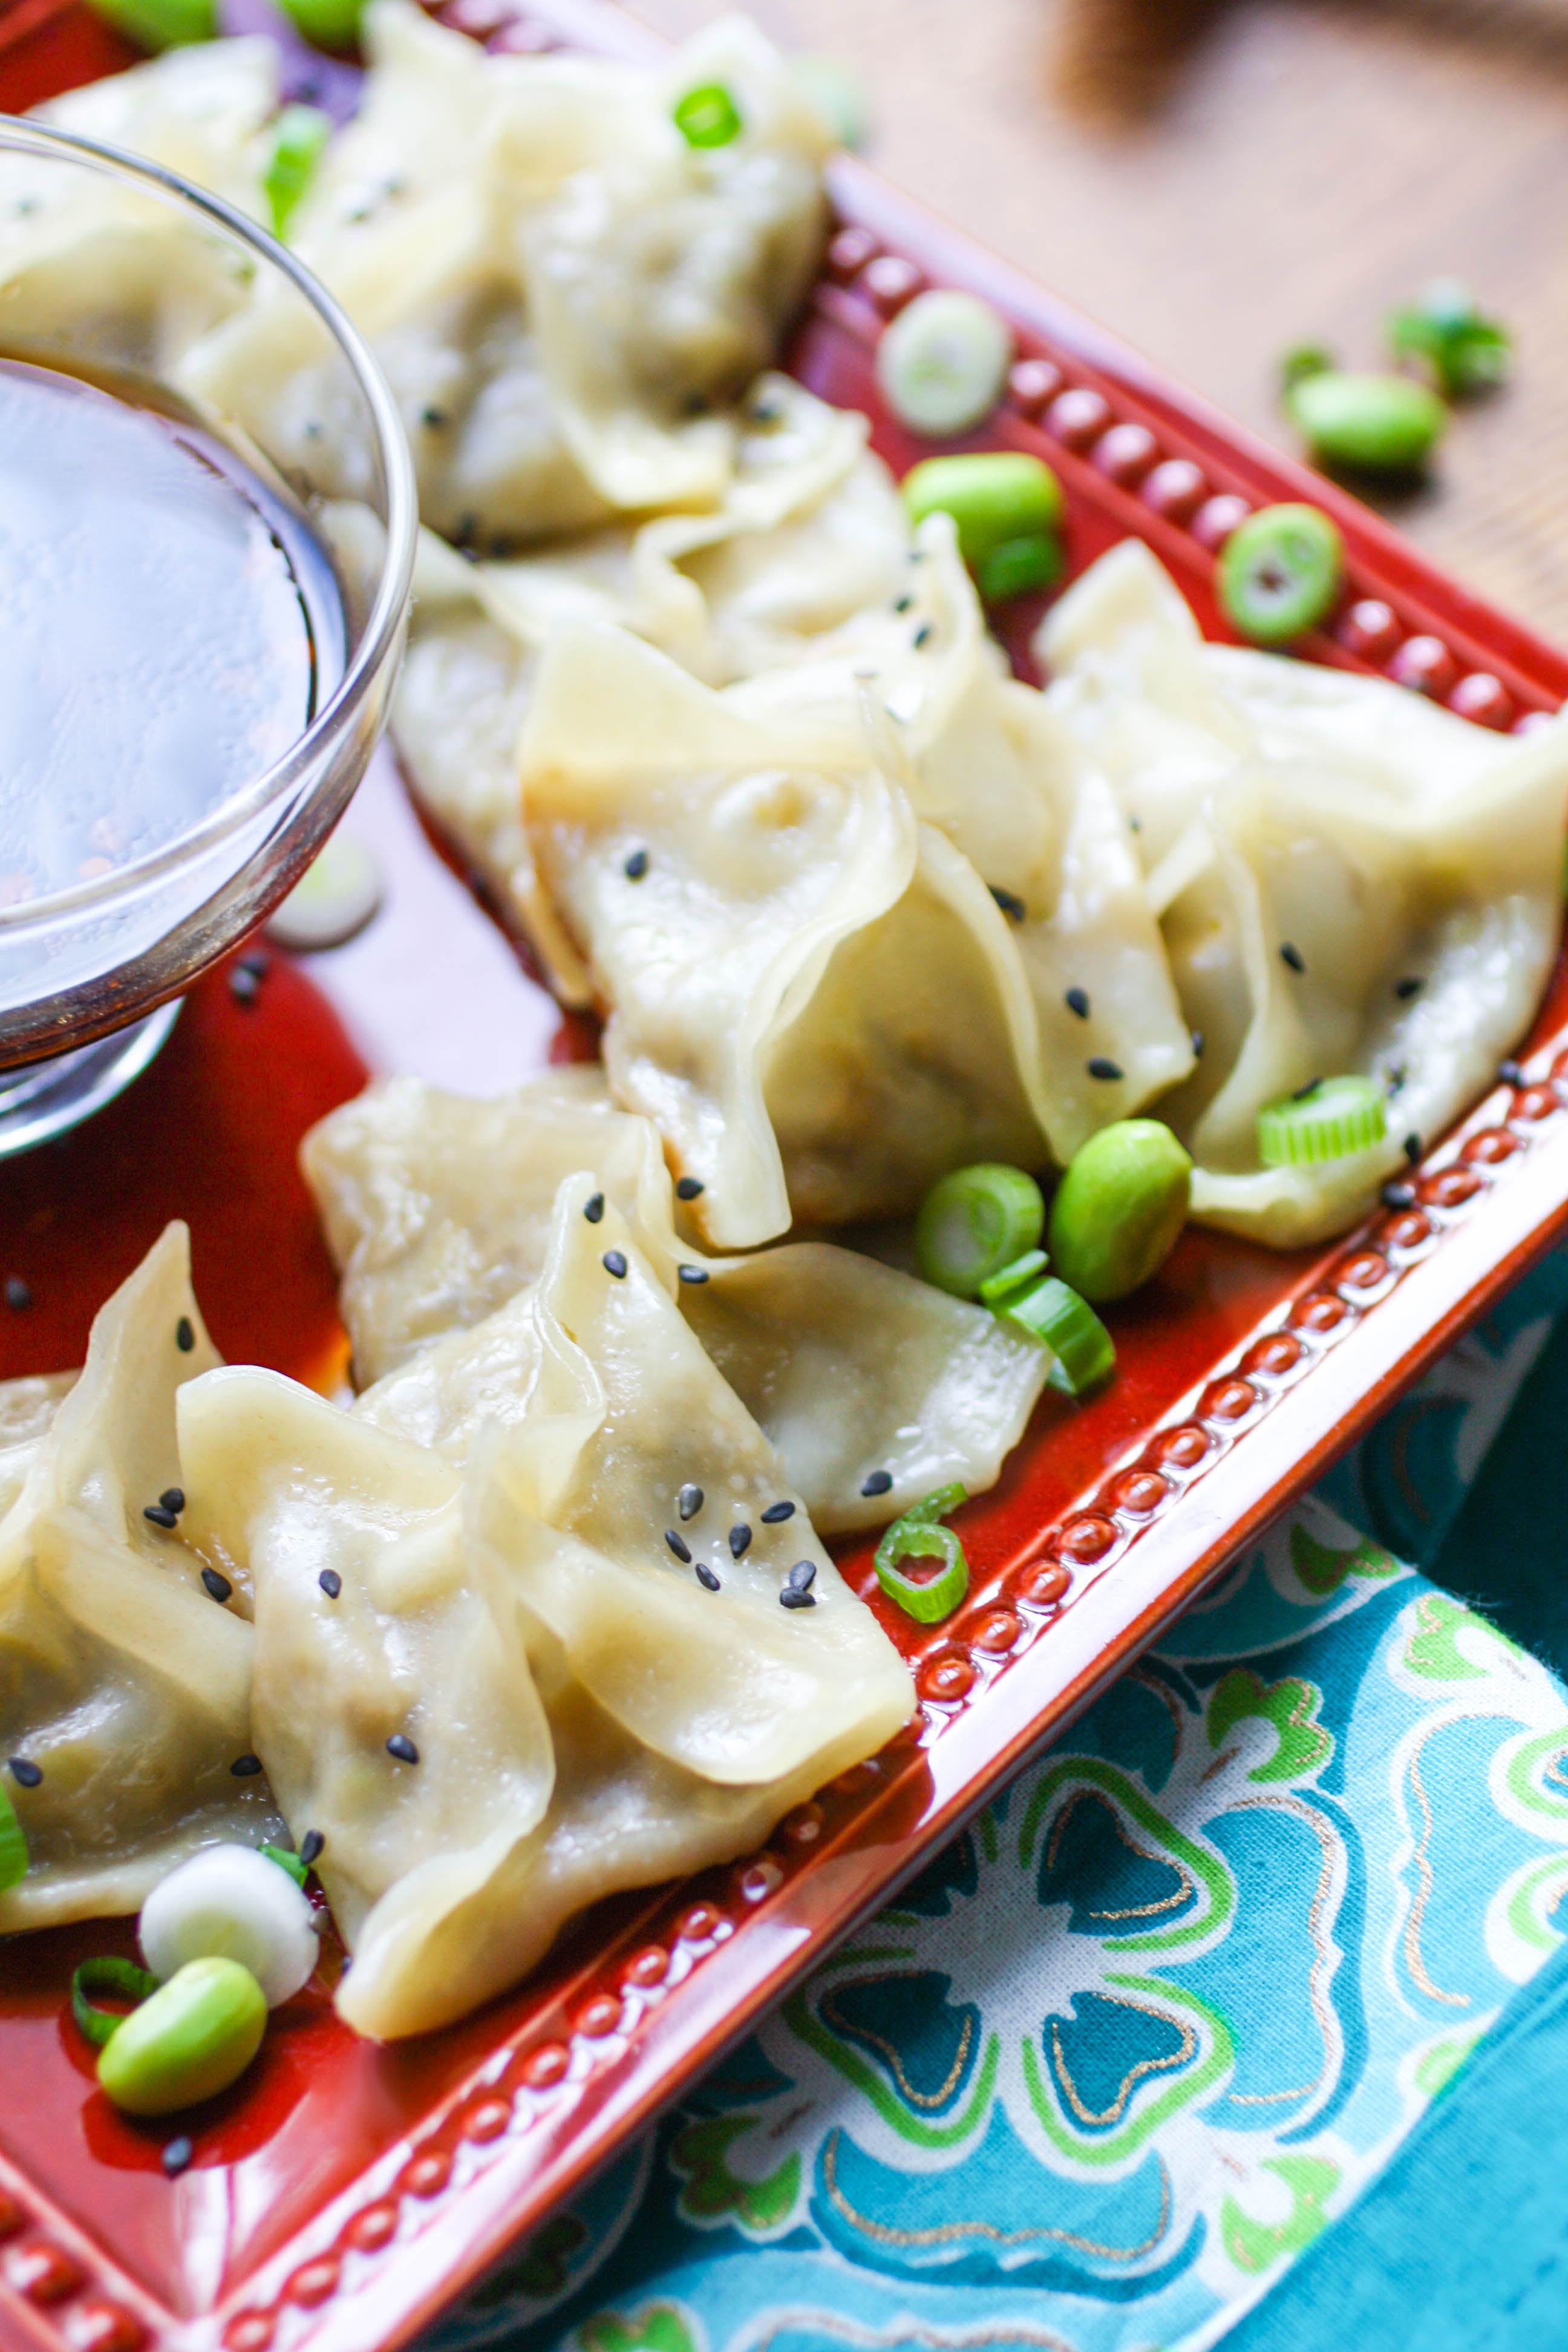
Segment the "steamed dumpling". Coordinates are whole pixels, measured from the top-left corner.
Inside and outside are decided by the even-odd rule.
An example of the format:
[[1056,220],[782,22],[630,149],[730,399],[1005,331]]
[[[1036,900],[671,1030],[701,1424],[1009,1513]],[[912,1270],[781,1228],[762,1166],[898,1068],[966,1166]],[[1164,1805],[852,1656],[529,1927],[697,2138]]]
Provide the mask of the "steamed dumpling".
[[185,1384],[217,1364],[190,1288],[187,1230],[174,1223],[95,1319],[84,1370],[59,1396],[49,1383],[12,1384],[10,1425],[17,1426],[21,1387],[31,1391],[30,1433],[15,1441],[30,1454],[0,1525],[0,1752],[35,1763],[43,1778],[33,1789],[15,1781],[10,1794],[28,1843],[30,1868],[20,1884],[0,1895],[0,1932],[134,1910],[161,1876],[202,1843],[226,1839],[258,1844],[280,1828],[265,1780],[231,1769],[249,1753],[251,1629],[236,1604],[219,1605],[200,1581],[201,1562],[178,1538],[147,1522],[143,1508],[185,1479],[175,1438],[175,1399]]
[[[1522,741],[1485,732],[1390,683],[1233,647],[1205,646],[1173,584],[1142,543],[1127,542],[1096,565],[1049,615],[1040,639],[1053,713],[1104,769],[1136,834],[1186,1018],[1205,1041],[1195,1076],[1159,1107],[1194,1154],[1194,1215],[1279,1245],[1306,1244],[1343,1229],[1373,1207],[1380,1182],[1405,1165],[1404,1139],[1432,1139],[1477,1096],[1530,1023],[1550,970],[1560,929],[1562,841],[1568,793],[1568,732],[1557,726]],[[1317,1077],[1352,1072],[1375,1076],[1387,1095],[1388,1136],[1382,1145],[1313,1168],[1262,1169],[1255,1139],[1258,1110]]]
[[[449,1096],[408,1078],[381,1082],[321,1121],[307,1137],[301,1158],[343,1279],[341,1300],[361,1381],[397,1393],[385,1376],[426,1356],[442,1334],[475,1332],[475,1349],[458,1352],[474,1398],[459,1438],[466,1454],[479,1419],[519,1419],[542,1360],[535,1306],[514,1300],[542,1272],[555,1196],[565,1175],[584,1168],[621,1214],[713,1361],[773,1443],[816,1524],[830,1531],[879,1524],[944,1483],[983,1492],[1022,1433],[1050,1365],[1045,1350],[1007,1332],[991,1315],[864,1256],[824,1244],[784,1244],[742,1258],[710,1257],[677,1232],[678,1211],[655,1129],[615,1107],[597,1067],[556,1070],[492,1102]],[[449,1404],[409,1427],[429,1443],[453,1443]],[[421,1375],[420,1393],[448,1391],[447,1374],[433,1361]],[[881,1496],[862,1495],[868,1475],[881,1469],[893,1482]],[[679,1281],[682,1262],[707,1279]]]

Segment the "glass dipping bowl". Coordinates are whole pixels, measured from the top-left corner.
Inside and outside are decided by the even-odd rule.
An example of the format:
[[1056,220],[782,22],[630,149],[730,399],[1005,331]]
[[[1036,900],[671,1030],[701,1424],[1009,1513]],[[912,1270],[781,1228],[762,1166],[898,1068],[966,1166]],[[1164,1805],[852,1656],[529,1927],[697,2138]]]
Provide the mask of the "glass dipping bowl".
[[[150,853],[61,889],[0,906],[0,1156],[31,1146],[89,1115],[146,1066],[175,1016],[179,992],[265,918],[306,868],[356,788],[383,729],[403,646],[418,518],[412,463],[395,403],[365,343],[327,292],[281,246],[239,210],[161,167],[91,140],[0,113],[0,357],[144,386],[153,400],[172,398],[233,456],[325,562],[333,624],[317,636],[313,717],[288,751]],[[265,352],[287,357],[258,371],[254,365],[258,321]],[[103,814],[113,814],[114,780],[102,790]]]

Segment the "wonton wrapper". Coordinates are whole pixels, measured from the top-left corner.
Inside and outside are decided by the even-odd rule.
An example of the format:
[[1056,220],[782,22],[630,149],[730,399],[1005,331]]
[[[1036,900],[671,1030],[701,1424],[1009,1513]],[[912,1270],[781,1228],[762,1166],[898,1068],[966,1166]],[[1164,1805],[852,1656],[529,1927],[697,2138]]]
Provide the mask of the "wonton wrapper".
[[[1374,1205],[1380,1182],[1405,1167],[1404,1138],[1430,1141],[1489,1084],[1498,1061],[1529,1026],[1559,940],[1568,731],[1558,726],[1521,742],[1473,727],[1394,684],[1237,648],[1205,646],[1176,588],[1140,541],[1103,557],[1047,618],[1040,646],[1055,678],[1046,700],[1110,777],[1136,835],[1186,1016],[1206,1043],[1194,1077],[1158,1107],[1194,1152],[1193,1214],[1283,1247],[1313,1242],[1349,1226]],[[1388,1138],[1375,1148],[1312,1168],[1262,1169],[1257,1157],[1257,1112],[1319,1076],[1373,1074],[1387,1089]],[[1300,974],[1281,958],[1287,943],[1300,956]]]
[[[200,1583],[200,1562],[176,1536],[153,1528],[143,1507],[184,1478],[175,1438],[175,1395],[217,1361],[189,1287],[187,1229],[174,1223],[94,1320],[85,1369],[48,1412],[47,1382],[12,1384],[33,1391],[31,1459],[0,1526],[0,1752],[37,1762],[45,1776],[37,1788],[11,1790],[31,1856],[26,1877],[0,1896],[0,1932],[135,1910],[155,1883],[201,1844],[226,1839],[257,1844],[278,1834],[279,1823],[263,1779],[234,1777],[230,1766],[249,1749],[250,1627],[234,1607],[217,1606]],[[175,1334],[184,1318],[195,1344],[182,1351]]]
[[[605,1063],[616,1098],[655,1120],[679,1170],[705,1186],[695,1217],[711,1244],[740,1248],[773,1237],[797,1218],[826,1224],[911,1209],[940,1173],[984,1157],[1037,1165],[1044,1155],[1035,1006],[1002,914],[979,877],[843,730],[756,719],[629,636],[585,626],[560,632],[544,656],[518,757],[535,874],[529,929],[564,992],[605,1007]],[[647,852],[646,874],[626,872],[633,851]]]

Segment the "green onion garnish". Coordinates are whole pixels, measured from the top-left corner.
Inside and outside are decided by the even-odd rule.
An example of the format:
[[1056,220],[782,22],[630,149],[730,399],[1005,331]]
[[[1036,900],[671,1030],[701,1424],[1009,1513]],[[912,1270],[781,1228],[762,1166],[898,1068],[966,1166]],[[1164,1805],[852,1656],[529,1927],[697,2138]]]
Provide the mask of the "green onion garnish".
[[953,1171],[932,1187],[921,1208],[914,1234],[917,1261],[925,1280],[956,1296],[973,1298],[980,1294],[983,1284],[1037,1245],[1045,1222],[1044,1201],[1037,1183],[1019,1169],[996,1163],[982,1163]]
[[975,568],[976,585],[983,603],[989,606],[1002,604],[1015,597],[1055,585],[1065,571],[1065,558],[1060,541],[1053,532],[1039,532],[1004,541],[982,559]]
[[1046,1251],[1037,1248],[1026,1252],[982,1283],[978,1294],[982,1303],[998,1311],[1015,1297],[1022,1295],[1047,1270],[1049,1260]]
[[332,131],[331,118],[320,109],[294,102],[282,109],[273,128],[272,145],[261,183],[268,203],[274,235],[283,237],[294,211],[304,195]]
[[79,1966],[71,1979],[71,2003],[74,2019],[84,2038],[98,2047],[107,2044],[123,2020],[125,2012],[100,2009],[88,1997],[94,1993],[113,1994],[137,2006],[158,1990],[161,1980],[154,1975],[119,1956],[107,1955],[88,1959]]
[[1052,1276],[1004,1303],[997,1310],[1002,1321],[1048,1346],[1057,1360],[1049,1377],[1051,1383],[1077,1399],[1087,1394],[1110,1376],[1116,1363],[1115,1347],[1109,1332],[1086,1299]]
[[297,1853],[270,1843],[264,1843],[259,1850],[262,1855],[281,1868],[302,1888],[309,1874],[308,1867]]
[[686,93],[673,108],[673,121],[689,145],[696,149],[713,149],[731,143],[740,133],[743,121],[731,92],[721,83],[701,86]]
[[25,1834],[7,1794],[0,1788],[0,1893],[16,1885],[26,1876],[29,1864],[29,1857]]
[[[906,1512],[885,1530],[874,1556],[875,1571],[883,1591],[906,1613],[921,1623],[933,1623],[949,1615],[965,1598],[970,1584],[967,1563],[960,1540],[952,1529],[938,1524],[940,1517],[967,1501],[967,1490],[956,1481],[939,1489]],[[943,1565],[935,1577],[918,1580],[902,1573],[898,1563],[907,1557],[939,1559]]]
[[1376,1144],[1386,1135],[1385,1100],[1378,1082],[1364,1076],[1348,1075],[1323,1078],[1300,1094],[1266,1106],[1258,1114],[1258,1152],[1264,1165],[1277,1167],[1311,1165],[1337,1160]]

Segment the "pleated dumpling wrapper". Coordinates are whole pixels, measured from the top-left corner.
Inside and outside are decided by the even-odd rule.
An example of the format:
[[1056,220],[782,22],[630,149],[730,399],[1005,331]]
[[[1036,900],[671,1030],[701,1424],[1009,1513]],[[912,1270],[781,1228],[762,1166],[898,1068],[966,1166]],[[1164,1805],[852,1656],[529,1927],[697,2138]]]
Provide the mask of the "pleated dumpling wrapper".
[[[1194,1216],[1283,1247],[1311,1243],[1348,1227],[1373,1207],[1379,1187],[1481,1094],[1531,1021],[1560,934],[1568,730],[1561,722],[1521,740],[1473,726],[1391,682],[1239,648],[1205,645],[1174,584],[1142,543],[1131,541],[1101,559],[1053,610],[1040,634],[1049,706],[1109,775],[1141,854],[1186,1018],[1205,1042],[1194,1076],[1158,1106],[1194,1156]],[[1263,1167],[1258,1150],[1258,1111],[1320,1077],[1368,1075],[1384,1090],[1385,1140],[1315,1166]]]
[[562,987],[605,1009],[605,1063],[616,1098],[655,1121],[681,1175],[703,1185],[693,1215],[711,1246],[742,1248],[777,1236],[796,1220],[828,1224],[913,1209],[935,1177],[967,1160],[995,1159],[1033,1166],[1044,1158],[1036,1010],[1003,914],[974,870],[936,829],[923,825],[871,751],[837,728],[750,716],[631,636],[586,625],[560,632],[544,655],[519,751],[521,794],[536,881],[529,929]]
[[883,463],[866,448],[866,420],[819,402],[788,377],[763,375],[742,404],[732,479],[718,508],[613,524],[511,559],[470,562],[428,532],[422,535],[407,653],[392,719],[400,759],[421,802],[508,907],[526,908],[531,863],[518,804],[516,750],[540,651],[563,621],[590,619],[630,628],[711,684],[723,684],[757,667],[792,658],[863,608],[894,596],[903,571],[908,531],[898,494]]
[[[914,1705],[910,1675],[868,1611],[843,1587],[797,1503],[787,1522],[763,1525],[761,1509],[790,1497],[771,1448],[704,1356],[614,1208],[587,1220],[592,1178],[564,1184],[541,1285],[508,1311],[531,1314],[537,1343],[527,1416],[480,1438],[467,1473],[397,1430],[395,1412],[345,1414],[270,1373],[227,1371],[191,1390],[181,1418],[188,1475],[221,1513],[225,1553],[246,1558],[258,1597],[255,1736],[297,1834],[315,1827],[325,1840],[317,1866],[354,1957],[337,2005],[357,2031],[390,2039],[449,2022],[528,1970],[574,1910],[615,1888],[645,1885],[748,1851],[790,1805],[891,1736]],[[450,1412],[474,1409],[473,1365],[451,1368]],[[810,1607],[780,1607],[791,1570],[809,1580]],[[727,1532],[743,1515],[755,1535],[736,1560]],[[683,1522],[677,1493],[695,1481],[703,1505]]]
[[1156,922],[1147,905],[1137,852],[1105,778],[1036,689],[1011,677],[1000,648],[990,637],[949,516],[931,515],[916,533],[899,596],[867,610],[785,667],[776,667],[734,689],[732,705],[758,718],[789,714],[854,728],[866,703],[886,714],[882,739],[914,812],[969,863],[1007,915],[1009,936],[1032,997],[1038,1025],[1037,1089],[1051,1154],[1063,1165],[1099,1128],[1138,1112],[1193,1069],[1193,1050]]
[[[772,1442],[816,1526],[831,1532],[881,1524],[942,1485],[984,1491],[1024,1430],[1051,1364],[1046,1349],[1009,1332],[993,1315],[866,1256],[826,1244],[787,1244],[731,1259],[706,1255],[685,1234],[657,1133],[648,1121],[617,1109],[597,1066],[555,1070],[493,1101],[452,1096],[407,1077],[377,1083],[311,1129],[300,1154],[342,1281],[341,1301],[361,1382],[381,1382],[423,1355],[431,1396],[444,1389],[444,1373],[426,1354],[435,1339],[486,1325],[486,1414],[509,1423],[525,1412],[532,1344],[526,1318],[497,1311],[542,1271],[557,1191],[565,1175],[583,1169],[630,1223],[639,1246],[713,1360]],[[463,1460],[474,1433],[432,1402],[419,1434]],[[876,1471],[892,1481],[881,1494],[861,1491]]]
[[188,1232],[174,1223],[95,1318],[84,1370],[56,1402],[42,1382],[24,1382],[33,1434],[16,1443],[28,1455],[0,1524],[0,1752],[37,1768],[36,1785],[10,1774],[9,1791],[30,1853],[26,1875],[0,1897],[0,1932],[134,1911],[161,1877],[199,1846],[221,1839],[259,1844],[282,1828],[263,1778],[232,1769],[250,1755],[251,1632],[240,1592],[220,1606],[202,1585],[201,1561],[179,1538],[143,1517],[164,1491],[184,1483],[174,1432],[176,1394],[218,1362],[190,1288]]

